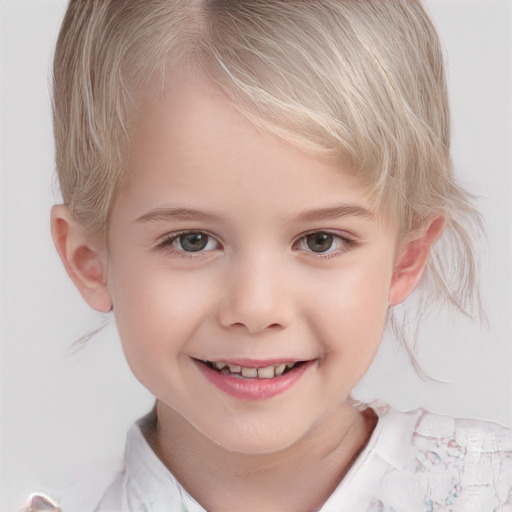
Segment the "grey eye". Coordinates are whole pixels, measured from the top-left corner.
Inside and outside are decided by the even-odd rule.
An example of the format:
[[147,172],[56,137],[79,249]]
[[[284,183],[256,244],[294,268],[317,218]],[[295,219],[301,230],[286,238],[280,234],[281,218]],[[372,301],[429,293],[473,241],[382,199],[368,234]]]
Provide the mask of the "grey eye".
[[306,236],[306,244],[310,250],[316,253],[322,253],[328,251],[332,246],[334,242],[334,235],[326,232],[318,232]]
[[178,239],[180,247],[183,251],[190,252],[197,252],[205,249],[208,244],[209,240],[209,236],[207,234],[199,232],[193,232],[180,235]]

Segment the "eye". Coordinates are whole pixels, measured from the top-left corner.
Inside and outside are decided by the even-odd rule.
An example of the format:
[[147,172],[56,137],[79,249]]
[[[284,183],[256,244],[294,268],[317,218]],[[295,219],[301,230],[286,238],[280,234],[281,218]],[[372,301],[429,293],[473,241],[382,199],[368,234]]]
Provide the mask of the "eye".
[[331,249],[334,242],[334,237],[331,233],[321,232],[306,235],[305,240],[307,245],[313,252],[322,253],[326,252]]
[[206,233],[198,231],[193,231],[189,232],[173,233],[164,236],[164,238],[157,245],[161,247],[169,247],[178,252],[187,253],[196,253],[213,251],[218,249],[220,245],[213,237]]
[[210,241],[209,239],[210,237],[204,233],[198,232],[196,233],[189,233],[183,234],[176,238],[176,241],[179,247],[180,248],[187,252],[198,252],[204,250],[208,245]]
[[315,253],[321,255],[334,255],[338,253],[342,253],[350,249],[355,243],[355,241],[346,237],[327,231],[317,231],[306,235],[299,239],[296,246],[299,250]]

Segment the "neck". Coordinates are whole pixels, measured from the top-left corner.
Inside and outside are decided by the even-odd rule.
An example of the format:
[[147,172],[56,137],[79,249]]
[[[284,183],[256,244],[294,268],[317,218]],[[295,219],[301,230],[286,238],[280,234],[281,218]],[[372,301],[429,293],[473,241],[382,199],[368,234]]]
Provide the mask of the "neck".
[[185,419],[167,406],[157,402],[157,421],[153,433],[145,433],[152,448],[189,493],[209,512],[222,512],[234,510],[241,512],[254,512],[264,510],[270,512],[309,512],[318,511],[342,479],[366,444],[377,422],[376,414],[370,409],[362,413],[347,402],[343,403],[307,435],[291,446],[276,453],[260,454],[246,454],[228,451],[203,435]]

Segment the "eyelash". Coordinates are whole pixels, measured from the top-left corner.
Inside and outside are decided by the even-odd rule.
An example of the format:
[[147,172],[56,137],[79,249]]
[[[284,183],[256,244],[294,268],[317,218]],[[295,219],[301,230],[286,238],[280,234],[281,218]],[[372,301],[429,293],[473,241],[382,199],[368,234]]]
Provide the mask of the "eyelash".
[[188,251],[174,247],[172,245],[185,235],[204,235],[208,238],[207,245],[213,240],[221,247],[220,242],[216,240],[216,238],[207,232],[198,230],[189,230],[177,232],[169,233],[160,238],[156,243],[156,247],[165,250],[167,250],[180,257],[187,258],[195,258],[201,255],[213,252],[217,249],[212,249],[205,251],[203,249],[196,251]]
[[359,242],[345,234],[342,234],[336,231],[324,230],[315,230],[303,234],[292,244],[293,249],[302,243],[307,245],[307,237],[314,235],[328,235],[333,237],[333,244],[337,242],[341,246],[333,250],[332,251],[330,246],[327,251],[321,252],[316,252],[312,250],[304,250],[307,254],[318,258],[327,259],[337,257],[347,252],[358,245]]
[[[191,230],[169,233],[160,238],[155,245],[156,247],[164,250],[168,250],[180,257],[189,258],[193,258],[213,252],[222,246],[220,242],[212,235],[205,231],[200,231]],[[300,244],[307,244],[307,237],[314,235],[327,235],[333,237],[333,245],[336,241],[341,246],[332,251],[330,246],[325,252],[316,252],[312,250],[302,249],[305,252],[315,257],[326,259],[336,257],[350,250],[359,244],[356,240],[338,232],[326,230],[316,230],[303,234],[293,242],[292,248],[297,249]],[[188,251],[173,246],[183,235],[206,235],[208,238],[205,248],[213,239],[219,247],[214,249],[193,251]]]

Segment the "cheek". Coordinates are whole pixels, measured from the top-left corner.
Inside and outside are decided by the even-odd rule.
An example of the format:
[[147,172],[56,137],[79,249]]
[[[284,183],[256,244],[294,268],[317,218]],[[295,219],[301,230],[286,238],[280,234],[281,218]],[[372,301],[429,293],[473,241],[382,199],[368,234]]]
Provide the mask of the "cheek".
[[322,330],[317,336],[329,345],[326,350],[351,354],[351,358],[359,358],[366,359],[376,351],[381,339],[386,320],[388,308],[388,298],[391,279],[391,265],[381,262],[372,261],[365,265],[355,264],[346,268],[336,276],[325,280],[323,292],[318,293],[316,297],[316,309],[318,317],[314,323],[317,329]]
[[157,264],[136,265],[136,261],[130,261],[125,258],[119,266],[111,265],[109,284],[114,304],[114,312],[119,333],[128,362],[134,371],[144,363],[149,367],[164,361],[172,361],[182,350],[208,312],[210,302],[205,279],[198,275],[182,272],[170,271],[164,266]]

